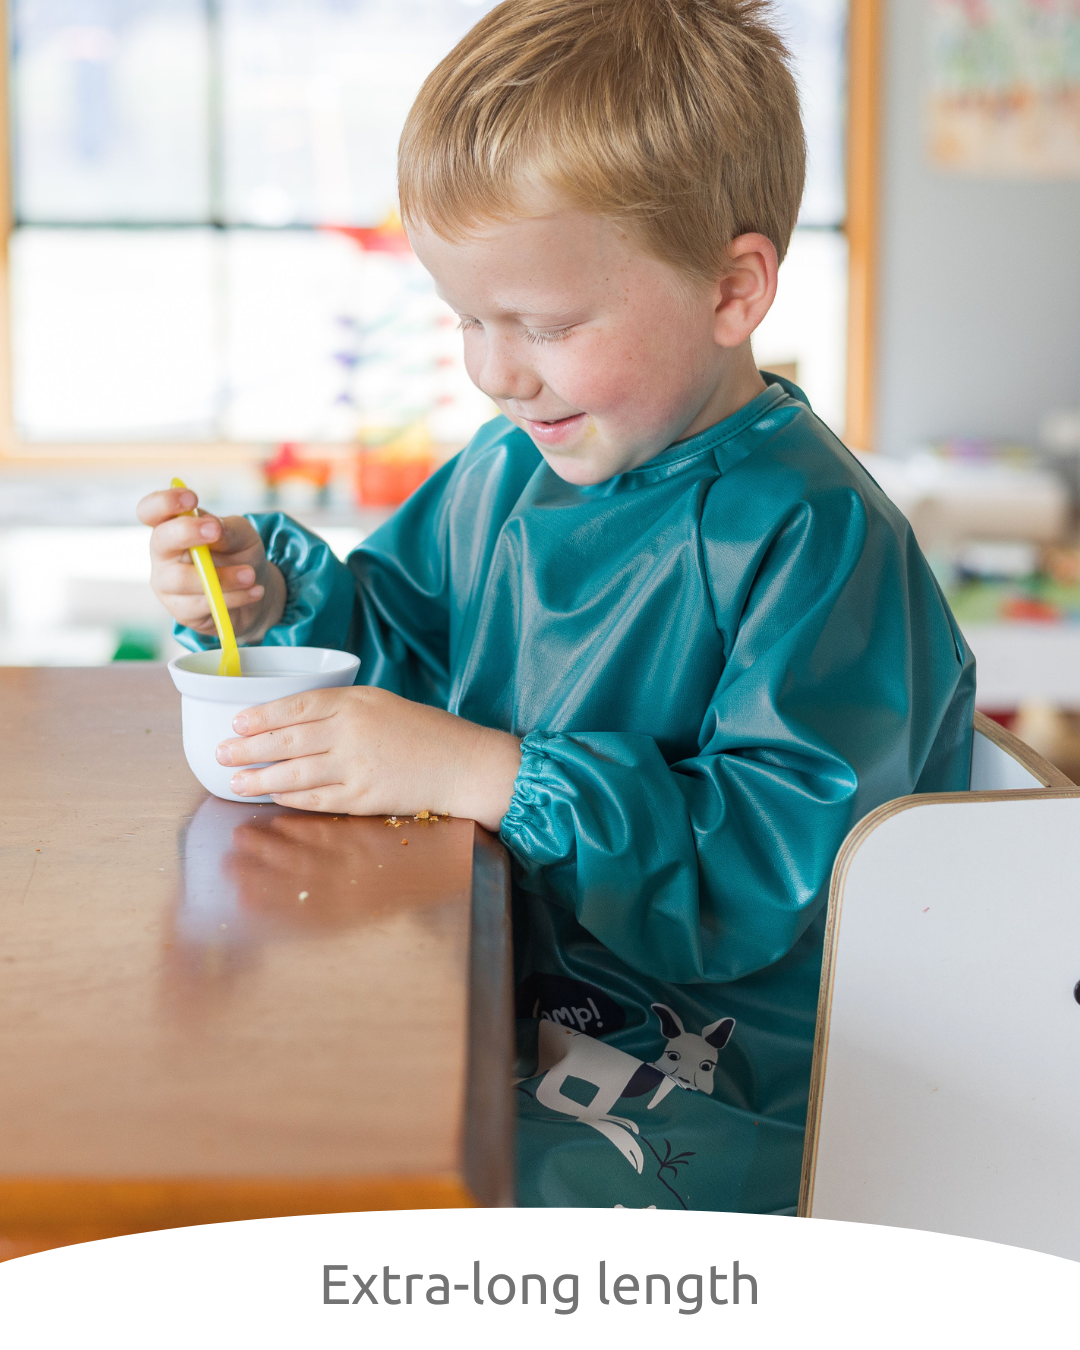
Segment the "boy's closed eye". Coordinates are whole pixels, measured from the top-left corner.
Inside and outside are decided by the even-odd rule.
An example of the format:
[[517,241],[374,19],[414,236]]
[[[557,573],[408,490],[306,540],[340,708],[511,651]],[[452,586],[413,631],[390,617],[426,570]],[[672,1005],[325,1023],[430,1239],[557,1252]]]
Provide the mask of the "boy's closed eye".
[[[557,342],[569,336],[578,324],[567,324],[557,327],[548,329],[536,328],[525,325],[522,326],[522,335],[526,341],[540,344],[545,343]],[[464,332],[472,330],[483,330],[484,325],[481,321],[470,316],[459,316],[458,330]]]
[[546,331],[535,330],[526,328],[523,335],[527,341],[540,344],[560,341],[571,335],[573,325],[559,329]]

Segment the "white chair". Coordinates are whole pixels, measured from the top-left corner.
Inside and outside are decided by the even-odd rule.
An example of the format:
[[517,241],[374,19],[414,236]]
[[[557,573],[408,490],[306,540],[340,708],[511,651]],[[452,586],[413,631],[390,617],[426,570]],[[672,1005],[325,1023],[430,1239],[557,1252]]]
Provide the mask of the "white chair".
[[888,803],[859,822],[842,847],[833,872],[799,1213],[804,1215],[925,1229],[999,1241],[1080,1259],[1080,789],[1017,738],[977,714],[970,792],[905,797]]

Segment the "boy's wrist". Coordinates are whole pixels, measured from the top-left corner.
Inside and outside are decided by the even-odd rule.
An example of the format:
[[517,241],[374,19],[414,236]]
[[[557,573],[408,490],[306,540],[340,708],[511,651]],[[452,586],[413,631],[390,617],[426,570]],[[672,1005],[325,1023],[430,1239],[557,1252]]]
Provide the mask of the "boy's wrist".
[[497,833],[511,800],[521,761],[520,739],[506,732],[477,726],[477,735],[472,754],[459,778],[450,811],[452,815],[473,819],[493,833]]

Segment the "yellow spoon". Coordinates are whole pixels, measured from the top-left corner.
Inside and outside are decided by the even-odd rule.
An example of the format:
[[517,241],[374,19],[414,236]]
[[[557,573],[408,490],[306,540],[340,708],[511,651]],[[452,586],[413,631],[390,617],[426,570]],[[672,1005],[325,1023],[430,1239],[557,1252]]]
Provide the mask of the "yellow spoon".
[[[209,604],[221,647],[221,656],[217,672],[219,676],[242,676],[239,653],[232,625],[210,549],[203,544],[189,550]],[[187,490],[186,485],[178,478],[173,477],[171,484],[172,489]],[[197,509],[182,514],[189,515],[198,515]]]

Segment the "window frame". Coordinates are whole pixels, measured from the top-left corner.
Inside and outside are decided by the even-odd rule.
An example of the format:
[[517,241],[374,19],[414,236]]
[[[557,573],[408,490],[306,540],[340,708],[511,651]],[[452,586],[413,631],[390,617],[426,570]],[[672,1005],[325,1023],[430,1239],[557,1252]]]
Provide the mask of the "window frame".
[[[858,450],[873,450],[875,410],[879,168],[881,125],[883,0],[849,0],[847,67],[846,166],[847,216],[840,230],[848,242],[848,326],[846,363],[847,379],[845,442]],[[0,41],[4,55],[0,70],[0,452],[0,468],[69,461],[82,465],[120,461],[253,462],[265,456],[265,444],[237,441],[122,441],[64,442],[30,441],[20,437],[14,422],[9,253],[14,226],[12,179],[10,6],[0,3]],[[326,459],[352,452],[353,447],[319,443],[320,455]]]
[[854,449],[869,451],[875,450],[876,412],[880,166],[882,129],[884,0],[849,0],[847,114],[846,118],[847,194],[846,218],[843,230],[848,240],[848,320],[846,366],[847,370],[845,442]]

